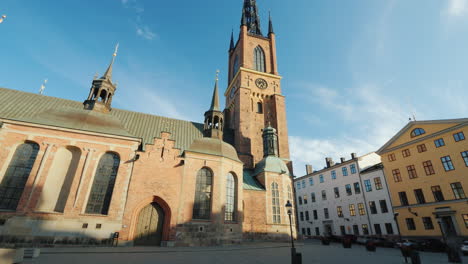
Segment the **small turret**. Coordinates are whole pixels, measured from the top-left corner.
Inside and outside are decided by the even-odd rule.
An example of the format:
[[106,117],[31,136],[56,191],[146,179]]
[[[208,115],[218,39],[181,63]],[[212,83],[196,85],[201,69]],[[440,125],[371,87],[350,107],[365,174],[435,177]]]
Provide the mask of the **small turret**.
[[204,137],[209,137],[213,138],[222,139],[223,135],[224,115],[220,110],[219,104],[218,87],[218,77],[219,71],[217,71],[212,99],[210,109],[205,113],[204,130]]
[[275,129],[269,124],[263,131],[263,139],[264,153],[264,157],[270,156],[274,156],[277,157],[278,155],[278,145],[276,129]]

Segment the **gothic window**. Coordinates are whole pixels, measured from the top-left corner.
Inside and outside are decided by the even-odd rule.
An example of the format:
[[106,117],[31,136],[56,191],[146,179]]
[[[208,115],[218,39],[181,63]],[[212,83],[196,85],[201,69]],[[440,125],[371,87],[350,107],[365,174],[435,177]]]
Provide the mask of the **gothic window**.
[[229,221],[231,222],[236,220],[236,214],[235,216],[236,210],[236,200],[237,186],[235,177],[232,173],[228,173],[227,175],[226,182],[226,198],[225,217],[225,221]]
[[261,102],[258,102],[257,105],[257,113],[262,114],[263,112],[263,106]]
[[0,184],[0,209],[9,210],[15,210],[18,204],[26,183],[38,154],[39,150],[39,145],[32,142],[28,142],[18,146]]
[[211,171],[207,168],[203,168],[198,171],[196,181],[196,187],[193,211],[193,219],[199,219],[206,220],[210,219],[211,208],[212,188],[213,176]]
[[234,78],[237,73],[239,69],[239,57],[240,56],[236,55],[233,66],[232,73],[232,78]]
[[86,209],[85,212],[89,214],[98,214],[107,215],[109,210],[111,200],[116,179],[117,173],[119,168],[120,160],[119,156],[115,153],[110,153],[108,152],[103,155],[100,160],[94,178]]
[[266,72],[265,61],[265,54],[263,50],[260,46],[257,46],[254,50],[254,60],[255,70],[258,71],[262,72]]
[[282,223],[281,222],[280,213],[279,191],[278,188],[278,184],[275,182],[274,181],[271,185],[272,191],[272,200],[273,218],[273,223],[278,224]]

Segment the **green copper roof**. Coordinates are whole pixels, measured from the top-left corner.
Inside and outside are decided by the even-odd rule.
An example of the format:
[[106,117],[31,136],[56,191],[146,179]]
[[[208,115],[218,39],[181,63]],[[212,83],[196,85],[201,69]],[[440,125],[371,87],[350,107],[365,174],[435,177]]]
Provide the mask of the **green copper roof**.
[[92,111],[84,110],[81,102],[52,97],[36,94],[2,88],[0,88],[0,118],[51,126],[124,136],[133,137],[142,139],[144,144],[153,144],[156,137],[160,137],[162,131],[171,133],[171,139],[175,140],[175,147],[183,150],[187,149],[194,140],[202,137],[203,124],[179,120],[147,114],[117,109],[114,108],[109,114],[104,114]]
[[243,189],[248,190],[264,191],[266,189],[255,179],[254,175],[254,171],[252,170],[244,170],[243,173]]
[[289,170],[284,161],[281,159],[275,156],[268,156],[263,159],[256,165],[254,175],[258,175],[262,172],[274,172],[276,173],[290,175]]

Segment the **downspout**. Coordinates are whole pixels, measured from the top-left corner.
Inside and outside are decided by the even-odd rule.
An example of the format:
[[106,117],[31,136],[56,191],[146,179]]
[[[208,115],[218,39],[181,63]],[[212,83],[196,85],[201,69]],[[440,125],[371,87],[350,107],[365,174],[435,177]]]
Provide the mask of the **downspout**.
[[361,171],[359,165],[359,161],[358,163],[359,158],[356,158],[356,162],[358,170],[358,175],[361,186],[362,194],[364,200],[365,206],[366,211],[369,224],[369,228],[371,236],[374,233],[373,230],[368,207],[368,203],[366,198],[365,193],[366,192],[365,187],[363,184],[361,176]]

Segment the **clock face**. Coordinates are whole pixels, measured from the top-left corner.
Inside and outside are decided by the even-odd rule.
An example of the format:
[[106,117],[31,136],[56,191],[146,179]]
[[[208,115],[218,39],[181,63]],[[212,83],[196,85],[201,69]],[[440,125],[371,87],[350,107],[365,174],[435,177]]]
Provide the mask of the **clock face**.
[[236,87],[233,86],[231,89],[230,94],[230,95],[231,100],[234,96],[236,91]]
[[261,78],[257,78],[259,79],[256,79],[255,83],[257,87],[261,89],[265,89],[268,88],[268,84],[267,81]]

